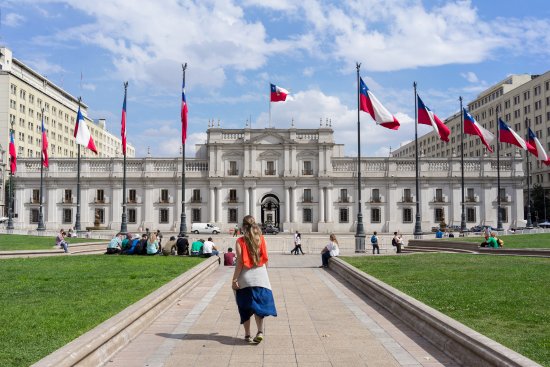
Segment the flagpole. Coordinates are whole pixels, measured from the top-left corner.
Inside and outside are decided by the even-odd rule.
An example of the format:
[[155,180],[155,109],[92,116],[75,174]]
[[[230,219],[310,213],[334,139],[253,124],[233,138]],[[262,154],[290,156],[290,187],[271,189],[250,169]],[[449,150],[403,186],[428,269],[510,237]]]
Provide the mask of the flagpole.
[[459,98],[460,104],[461,126],[461,136],[460,134],[461,142],[461,147],[460,151],[461,157],[461,232],[463,233],[467,230],[466,226],[465,209],[465,196],[464,173],[464,157],[463,150],[464,142],[463,144],[464,130],[464,118],[463,103],[463,99],[461,95]]
[[[179,237],[186,237],[187,228],[186,225],[185,202],[185,141],[182,141],[182,148],[183,146],[182,153],[182,191],[181,196],[182,194],[181,207],[180,228]],[[182,63],[183,81],[183,86],[185,86],[185,74],[187,66],[187,63],[183,64]],[[183,130],[182,132],[183,135]],[[183,125],[182,128],[183,129]]]
[[[9,230],[13,230],[14,228],[13,217],[13,200],[12,195],[13,181],[13,172],[11,168],[11,160],[14,158],[10,156],[10,170],[9,179],[8,202],[9,200],[8,207],[8,220],[6,229]],[[14,133],[13,124],[14,126],[14,121],[11,122],[10,137],[10,143]]]
[[269,118],[268,127],[271,128],[271,107],[272,103],[271,102],[271,95],[270,93],[269,100]]
[[360,132],[360,92],[361,94],[360,85],[360,68],[361,64],[356,61],[357,77],[357,99],[358,103],[357,110],[357,115],[358,119],[357,126],[358,151],[357,166],[358,188],[358,201],[357,224],[355,238],[355,253],[365,252],[365,235],[363,221],[361,198],[361,155]]
[[[39,194],[40,192],[39,205],[39,219],[38,224],[37,231],[43,231],[46,229],[44,224],[43,215],[43,177],[44,155],[44,140],[42,135],[42,147],[41,159],[40,182],[40,189]],[[42,107],[42,128],[44,128],[44,110]],[[44,135],[44,132],[41,134]]]
[[[120,232],[123,234],[128,234],[127,225],[127,210],[126,175],[126,149],[123,145],[123,196],[122,215],[121,228]],[[126,81],[124,84],[124,109],[123,113],[126,114],[126,102],[128,82]],[[124,137],[121,136],[121,139],[126,139],[126,116],[124,116]],[[124,144],[126,143],[121,141],[122,143]]]
[[417,83],[413,82],[414,93],[415,103],[415,155],[416,177],[416,210],[415,227],[414,232],[415,238],[419,238],[422,234],[421,224],[420,203],[419,178],[419,162],[418,139],[418,104],[417,87]]
[[[531,208],[530,203],[531,199],[530,186],[531,188],[530,177],[530,171],[529,152],[528,149],[525,153],[526,157],[526,166],[527,188],[527,216],[526,227],[528,228],[532,228]],[[530,119],[526,118],[525,123],[528,129],[526,143],[529,141],[529,131],[530,127],[529,120]]]
[[497,196],[497,231],[503,231],[502,224],[501,201],[501,192],[500,169],[500,134],[499,119],[498,115],[499,111],[499,107],[498,104],[495,108],[497,135],[497,191],[498,189]]
[[[80,170],[81,158],[80,145],[77,141],[77,206],[75,226],[75,230],[77,233],[82,230],[81,229],[80,216],[81,218],[80,208],[81,210],[80,203],[81,194],[80,189]],[[81,101],[81,97],[79,97],[78,102],[78,109],[80,109]],[[78,120],[78,116],[77,114],[77,118]],[[78,125],[79,121],[77,121]]]

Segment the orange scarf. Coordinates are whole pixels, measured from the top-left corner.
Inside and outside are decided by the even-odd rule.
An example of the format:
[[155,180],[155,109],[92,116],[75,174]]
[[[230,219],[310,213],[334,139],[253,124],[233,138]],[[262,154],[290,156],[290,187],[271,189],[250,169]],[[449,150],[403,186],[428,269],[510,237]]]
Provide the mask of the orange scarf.
[[[254,266],[253,261],[249,253],[248,254],[248,249],[246,245],[246,241],[244,237],[240,237],[237,242],[241,248],[241,254],[243,262],[244,267],[251,269]],[[267,263],[268,259],[266,244],[265,240],[263,236],[261,236],[260,243],[260,258],[259,262],[256,266],[260,267]]]

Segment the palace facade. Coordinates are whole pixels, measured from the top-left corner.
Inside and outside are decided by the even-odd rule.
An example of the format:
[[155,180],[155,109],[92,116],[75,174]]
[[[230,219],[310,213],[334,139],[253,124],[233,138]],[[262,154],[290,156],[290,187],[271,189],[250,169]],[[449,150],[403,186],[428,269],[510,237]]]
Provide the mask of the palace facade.
[[[211,222],[228,232],[247,214],[253,214],[259,222],[272,224],[284,231],[354,233],[356,226],[358,202],[357,157],[344,156],[344,145],[334,143],[332,128],[326,126],[316,129],[250,129],[225,129],[212,127],[207,129],[207,143],[198,145],[196,156],[185,160],[185,207],[188,231],[194,222]],[[182,158],[158,158],[146,157],[127,159],[127,214],[129,231],[138,231],[147,228],[170,232],[179,232],[182,201],[181,184]],[[413,233],[416,211],[415,180],[415,158],[362,158],[361,205],[366,231]],[[116,231],[121,225],[123,158],[81,159],[81,228],[92,227],[97,216],[102,227]],[[461,216],[461,167],[459,157],[420,158],[420,206],[423,231],[428,232],[442,222],[451,225],[459,225]],[[43,209],[45,225],[49,229],[74,227],[76,213],[77,159],[53,157],[45,171]],[[465,158],[465,211],[468,228],[479,224],[497,226],[497,163],[495,158]],[[15,229],[35,229],[37,225],[40,194],[40,159],[19,159],[15,185]],[[500,166],[503,224],[505,228],[525,225],[522,194],[524,181],[521,158],[514,155],[500,159]]]

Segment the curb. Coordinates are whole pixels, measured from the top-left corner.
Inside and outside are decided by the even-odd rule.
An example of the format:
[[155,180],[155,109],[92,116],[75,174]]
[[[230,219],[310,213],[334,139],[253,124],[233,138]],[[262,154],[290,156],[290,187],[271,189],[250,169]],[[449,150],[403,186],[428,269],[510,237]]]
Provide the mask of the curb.
[[211,257],[150,294],[71,342],[35,363],[31,366],[37,367],[90,366],[104,365],[117,352],[125,346],[148,326],[163,312],[180,297],[188,292],[202,280],[215,271],[220,266],[219,257]]
[[541,365],[481,334],[436,310],[356,268],[333,256],[330,260],[330,269],[350,283],[362,293],[386,309],[458,363],[465,366],[480,366],[541,367]]

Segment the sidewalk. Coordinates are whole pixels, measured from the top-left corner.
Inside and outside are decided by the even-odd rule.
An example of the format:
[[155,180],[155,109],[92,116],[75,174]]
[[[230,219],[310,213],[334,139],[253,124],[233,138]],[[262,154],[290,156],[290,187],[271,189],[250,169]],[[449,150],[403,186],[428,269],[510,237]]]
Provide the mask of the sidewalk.
[[[231,287],[232,267],[222,267],[205,282],[172,306],[146,330],[110,360],[105,366],[111,367],[146,366],[152,367],[167,366],[379,366],[456,366],[448,358],[434,348],[420,336],[372,302],[357,295],[328,271],[317,267],[320,263],[320,256],[271,255],[269,273],[279,317],[265,319],[265,340],[260,345],[250,345],[244,342],[243,328],[239,324],[238,313]],[[255,333],[255,322],[251,330]]]

